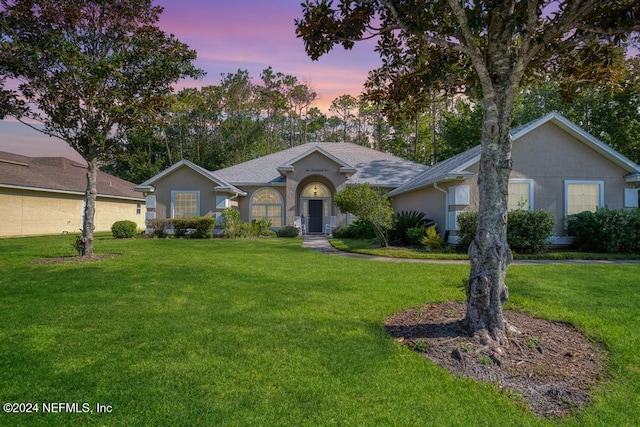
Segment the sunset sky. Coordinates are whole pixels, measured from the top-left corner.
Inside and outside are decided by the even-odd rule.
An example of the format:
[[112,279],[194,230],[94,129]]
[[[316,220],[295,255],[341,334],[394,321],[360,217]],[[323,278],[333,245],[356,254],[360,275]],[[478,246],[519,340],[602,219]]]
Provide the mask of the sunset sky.
[[[185,80],[177,84],[177,89],[219,84],[224,74],[246,69],[258,84],[261,71],[271,66],[275,72],[296,76],[299,80],[309,83],[319,97],[314,105],[325,111],[332,100],[343,94],[359,95],[367,76],[368,71],[379,66],[380,61],[374,50],[374,42],[362,42],[349,52],[339,47],[314,62],[305,55],[303,42],[295,36],[294,19],[301,17],[301,0],[156,0],[155,4],[165,7],[159,25],[165,32],[174,34],[178,39],[197,51],[198,57],[196,66],[206,71],[207,75],[199,81]],[[36,156],[49,156],[62,155],[78,159],[77,155],[62,141],[44,136],[11,119],[0,121],[0,151]]]

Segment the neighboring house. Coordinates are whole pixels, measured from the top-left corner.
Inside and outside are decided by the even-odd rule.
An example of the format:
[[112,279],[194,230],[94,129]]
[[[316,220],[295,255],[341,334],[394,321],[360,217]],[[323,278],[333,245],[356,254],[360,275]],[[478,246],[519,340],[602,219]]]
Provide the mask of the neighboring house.
[[[77,233],[82,227],[87,179],[87,170],[85,166],[64,157],[30,157],[0,152],[0,237],[54,234]],[[142,230],[145,226],[145,213],[144,198],[134,191],[132,183],[99,171],[97,185],[97,194],[95,221],[95,231],[108,231],[114,222],[121,220],[135,221]]]
[[[570,243],[571,239],[566,237],[566,219],[568,215],[605,206],[612,209],[638,208],[638,187],[640,183],[640,166],[636,164],[583,130],[558,113],[552,113],[512,131],[513,145],[512,152],[513,166],[509,183],[509,209],[545,210],[552,213],[557,221],[552,243],[559,244]],[[389,193],[397,210],[421,210],[437,222],[439,233],[448,236],[449,242],[455,242],[458,225],[456,219],[460,212],[478,209],[477,175],[480,157],[480,145],[431,167],[428,171]]]
[[348,185],[368,182],[374,187],[390,190],[397,188],[419,174],[428,170],[428,166],[412,162],[372,149],[349,143],[319,143],[305,144],[216,171],[208,171],[186,160],[180,161],[135,188],[147,196],[148,217],[158,219],[201,216],[218,216],[223,208],[234,206],[239,209],[242,220],[247,222],[265,218],[271,221],[272,228],[293,224],[295,216],[303,216],[309,233],[321,233],[330,222],[332,216],[338,217],[337,225],[347,223],[348,217],[339,213],[333,201],[333,196]]

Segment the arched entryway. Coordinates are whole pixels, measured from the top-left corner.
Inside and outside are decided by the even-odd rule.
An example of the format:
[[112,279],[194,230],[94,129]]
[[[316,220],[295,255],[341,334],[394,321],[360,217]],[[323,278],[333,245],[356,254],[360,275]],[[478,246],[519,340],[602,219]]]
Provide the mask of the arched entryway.
[[315,180],[305,185],[300,193],[300,205],[301,209],[300,213],[304,218],[307,225],[307,232],[312,233],[323,233],[325,224],[329,221],[331,213],[332,202],[330,189],[324,184]]

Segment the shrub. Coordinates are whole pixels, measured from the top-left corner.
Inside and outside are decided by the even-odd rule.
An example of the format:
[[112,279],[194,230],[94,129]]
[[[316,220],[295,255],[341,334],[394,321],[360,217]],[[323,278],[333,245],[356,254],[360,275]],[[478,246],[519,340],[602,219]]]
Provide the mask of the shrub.
[[170,223],[175,227],[175,237],[208,238],[212,237],[212,229],[216,219],[212,217],[200,217],[198,218],[179,218],[170,220]]
[[426,235],[427,229],[423,226],[418,226],[416,227],[411,227],[406,230],[406,237],[405,241],[408,246],[420,246],[422,240]]
[[555,226],[555,219],[552,213],[541,210],[531,211],[519,209],[509,212],[508,216],[507,231],[507,240],[511,249],[517,252],[524,253],[538,253],[544,251],[547,245],[547,241],[551,235]]
[[418,244],[426,231],[423,232],[416,242],[414,238],[418,237],[416,229],[412,231],[413,237],[408,235],[410,229],[420,228],[424,229],[433,223],[433,221],[427,217],[425,213],[417,211],[403,211],[399,212],[396,212],[393,217],[393,226],[389,231],[389,239],[391,244],[399,246],[408,246]]
[[[534,253],[543,251],[555,225],[555,220],[552,213],[540,210],[535,211],[515,210],[508,213],[507,241],[511,249],[517,252],[528,253]],[[476,233],[478,214],[475,210],[461,213],[458,217],[458,223],[460,227],[459,234],[459,239],[457,246],[462,250],[467,250]]]
[[166,229],[169,224],[169,221],[165,219],[161,219],[155,218],[151,220],[150,221],[149,226],[154,229],[153,234],[155,237],[162,238],[167,237],[167,234]]
[[277,236],[280,237],[286,237],[290,238],[297,237],[299,234],[299,230],[297,227],[293,226],[284,226],[286,227],[282,227],[277,230]]
[[332,233],[334,238],[341,239],[345,239],[354,238],[350,226],[346,225],[342,225],[333,229]]
[[128,220],[122,220],[114,223],[111,228],[111,231],[114,238],[130,238],[135,236],[137,232],[137,225],[135,222]]
[[478,217],[478,211],[466,211],[459,214],[457,220],[459,227],[458,235],[459,239],[456,246],[458,250],[467,251],[469,246],[471,242],[474,238],[476,233]]
[[437,233],[436,228],[436,223],[426,229],[426,234],[421,240],[421,244],[425,247],[430,250],[442,250],[445,246],[445,242],[443,238]]
[[335,194],[334,199],[337,207],[343,212],[349,212],[355,215],[362,220],[365,220],[371,224],[373,230],[381,245],[385,247],[388,245],[387,231],[392,227],[393,221],[393,211],[390,200],[386,194],[382,191],[372,189],[368,183],[351,186]]
[[605,208],[600,208],[595,213],[586,211],[578,214],[569,216],[568,221],[568,234],[575,237],[575,244],[579,250],[586,251],[612,253],[640,253],[640,209],[624,210],[612,210]]
[[241,225],[240,214],[238,210],[234,208],[226,208],[222,210],[221,214],[223,221],[224,235],[229,238],[238,237],[241,231],[240,229]]

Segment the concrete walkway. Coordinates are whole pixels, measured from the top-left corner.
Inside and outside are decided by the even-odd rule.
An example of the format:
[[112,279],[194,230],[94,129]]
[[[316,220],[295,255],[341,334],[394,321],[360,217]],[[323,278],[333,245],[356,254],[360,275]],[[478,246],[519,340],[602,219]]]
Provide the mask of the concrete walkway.
[[[302,247],[321,253],[329,255],[340,256],[390,262],[419,263],[460,264],[469,264],[469,260],[445,260],[423,259],[394,258],[352,253],[342,251],[335,248],[329,243],[327,236],[323,235],[304,235],[303,240]],[[513,264],[534,265],[561,264],[591,264],[614,265],[640,265],[640,260],[514,260]]]

